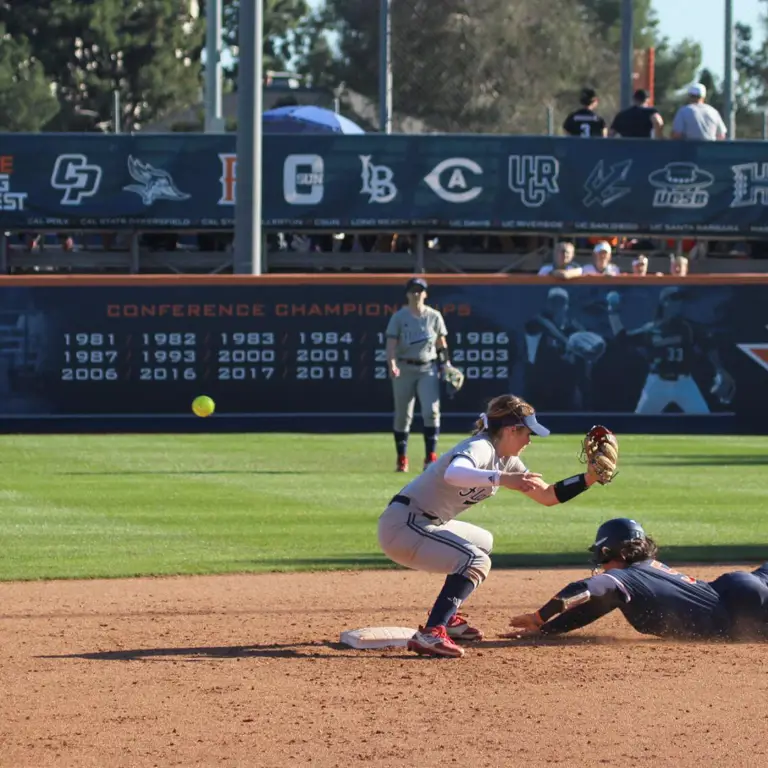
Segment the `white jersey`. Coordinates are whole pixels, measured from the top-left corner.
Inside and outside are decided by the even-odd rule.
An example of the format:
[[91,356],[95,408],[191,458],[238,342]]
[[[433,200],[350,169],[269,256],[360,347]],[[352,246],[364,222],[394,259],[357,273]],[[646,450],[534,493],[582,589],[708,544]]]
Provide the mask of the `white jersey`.
[[[461,456],[468,457],[477,469],[510,472],[526,472],[527,470],[520,457],[500,457],[486,434],[480,434],[466,439],[444,454],[399,492],[411,499],[410,509],[435,516],[444,522],[448,522],[481,501],[496,494],[499,487],[461,488],[448,484],[444,479],[444,473],[454,458]],[[489,471],[489,482],[493,481]]]
[[436,359],[436,342],[441,337],[447,336],[447,331],[443,316],[439,311],[429,307],[424,307],[423,313],[418,317],[414,316],[408,307],[403,307],[391,317],[386,330],[386,336],[397,340],[396,353],[396,359],[412,360],[426,363]]

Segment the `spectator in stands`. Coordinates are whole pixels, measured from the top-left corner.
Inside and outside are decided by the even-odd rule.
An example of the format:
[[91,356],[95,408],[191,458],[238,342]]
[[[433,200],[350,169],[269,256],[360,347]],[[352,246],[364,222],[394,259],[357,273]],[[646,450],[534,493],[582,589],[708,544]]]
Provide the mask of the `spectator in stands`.
[[648,269],[648,258],[643,254],[639,254],[632,262],[632,274],[638,276],[646,276]]
[[563,124],[563,129],[567,135],[579,137],[605,137],[607,133],[606,121],[594,111],[599,103],[596,91],[591,88],[584,88],[581,93],[580,100],[581,108],[569,114]]
[[707,91],[705,86],[699,82],[690,86],[688,93],[689,103],[678,110],[673,121],[672,134],[673,139],[703,140],[712,141],[726,139],[727,129],[719,112],[713,107],[705,103]]
[[689,269],[689,261],[687,257],[683,255],[670,255],[670,274],[673,276],[683,277],[688,275]]
[[552,264],[546,264],[541,267],[538,273],[539,276],[549,276],[562,279],[569,279],[582,275],[582,267],[574,261],[575,251],[574,245],[569,242],[561,242],[556,246],[554,254],[554,260]]
[[634,104],[630,107],[617,113],[610,127],[609,135],[627,138],[662,138],[664,121],[656,108],[650,105],[648,93],[643,88],[634,92],[633,98]]
[[585,276],[597,275],[608,276],[615,276],[620,274],[620,270],[618,266],[611,262],[612,254],[612,249],[609,243],[604,241],[597,244],[593,250],[593,263],[584,267],[582,274]]

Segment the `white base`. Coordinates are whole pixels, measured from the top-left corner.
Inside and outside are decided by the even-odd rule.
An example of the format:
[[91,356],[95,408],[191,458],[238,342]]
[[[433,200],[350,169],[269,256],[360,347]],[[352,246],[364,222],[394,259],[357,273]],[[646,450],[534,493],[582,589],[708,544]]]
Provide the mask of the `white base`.
[[375,649],[393,647],[405,647],[409,639],[415,634],[417,630],[405,627],[368,627],[359,629],[342,631],[340,639],[342,643],[357,649]]

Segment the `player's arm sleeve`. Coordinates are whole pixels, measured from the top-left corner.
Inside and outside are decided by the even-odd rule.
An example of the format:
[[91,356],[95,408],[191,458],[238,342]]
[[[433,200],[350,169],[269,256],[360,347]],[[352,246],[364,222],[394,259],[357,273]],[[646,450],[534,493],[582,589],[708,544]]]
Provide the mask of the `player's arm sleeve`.
[[440,313],[438,313],[437,318],[437,333],[438,337],[447,337],[448,333],[447,327],[443,315]]
[[443,479],[451,486],[464,488],[487,487],[495,487],[500,484],[501,472],[494,470],[484,470],[477,467],[468,455],[459,454],[453,459],[444,472]]
[[400,336],[401,329],[400,327],[401,323],[398,314],[394,314],[390,319],[386,329],[385,335],[389,338],[398,339]]
[[559,634],[566,633],[585,626],[595,621],[631,599],[626,587],[619,581],[607,573],[569,584],[537,612],[545,622],[539,631],[543,634]]
[[575,129],[574,121],[572,115],[569,115],[564,122],[562,127],[565,133],[572,135],[577,132]]

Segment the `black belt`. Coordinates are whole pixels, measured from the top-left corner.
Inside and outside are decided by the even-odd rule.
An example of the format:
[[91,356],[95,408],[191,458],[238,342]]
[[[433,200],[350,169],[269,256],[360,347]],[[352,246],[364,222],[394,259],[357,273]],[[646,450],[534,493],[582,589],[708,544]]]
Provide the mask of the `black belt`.
[[[395,503],[399,503],[405,506],[410,506],[411,500],[408,496],[397,494],[391,499],[390,504]],[[421,512],[427,519],[436,520],[441,519],[436,516],[425,512]]]
[[416,359],[409,359],[401,358],[397,360],[400,362],[405,363],[413,365],[426,365],[435,362],[437,358],[432,358],[434,359],[424,361]]

